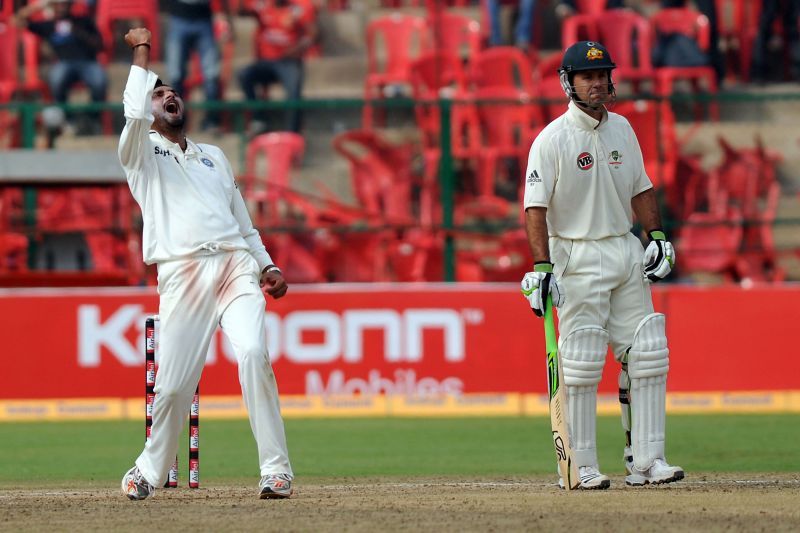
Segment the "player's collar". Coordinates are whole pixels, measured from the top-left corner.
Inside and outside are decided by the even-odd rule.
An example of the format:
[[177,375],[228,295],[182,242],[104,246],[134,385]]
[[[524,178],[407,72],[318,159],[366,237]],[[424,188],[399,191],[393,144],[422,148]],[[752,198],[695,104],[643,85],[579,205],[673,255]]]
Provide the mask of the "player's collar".
[[600,121],[596,120],[578,106],[574,101],[570,100],[568,107],[568,115],[577,126],[588,131],[595,130],[600,125],[608,120],[608,113],[606,109],[603,110],[603,116]]

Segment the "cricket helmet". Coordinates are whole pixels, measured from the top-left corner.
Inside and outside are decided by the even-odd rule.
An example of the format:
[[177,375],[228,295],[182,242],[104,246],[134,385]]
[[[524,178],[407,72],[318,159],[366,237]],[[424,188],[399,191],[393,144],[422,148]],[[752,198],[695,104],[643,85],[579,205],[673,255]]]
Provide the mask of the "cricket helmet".
[[597,41],[579,41],[568,48],[564,53],[559,71],[559,75],[562,87],[569,98],[575,99],[574,82],[574,73],[580,71],[605,69],[608,73],[609,93],[614,93],[611,71],[617,67],[606,47]]

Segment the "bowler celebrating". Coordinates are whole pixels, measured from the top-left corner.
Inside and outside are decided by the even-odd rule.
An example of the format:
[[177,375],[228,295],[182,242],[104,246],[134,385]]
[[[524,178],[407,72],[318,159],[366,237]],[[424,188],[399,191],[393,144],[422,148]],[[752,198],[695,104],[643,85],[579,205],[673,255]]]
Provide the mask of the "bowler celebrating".
[[217,146],[195,143],[185,137],[184,104],[180,96],[148,69],[151,33],[145,27],[130,30],[124,38],[133,51],[133,62],[123,96],[126,123],[120,139],[119,156],[130,188],[141,209],[143,218],[143,253],[146,264],[157,264],[160,324],[160,366],[155,387],[152,434],[134,465],[122,478],[122,490],[131,500],[142,500],[153,494],[154,488],[163,485],[178,448],[178,439],[203,369],[206,353],[215,328],[219,325],[232,343],[239,368],[239,380],[259,454],[261,498],[288,498],[292,493],[293,472],[290,466],[276,382],[267,351],[264,291],[277,300],[287,292],[287,285],[253,227],[227,158]]

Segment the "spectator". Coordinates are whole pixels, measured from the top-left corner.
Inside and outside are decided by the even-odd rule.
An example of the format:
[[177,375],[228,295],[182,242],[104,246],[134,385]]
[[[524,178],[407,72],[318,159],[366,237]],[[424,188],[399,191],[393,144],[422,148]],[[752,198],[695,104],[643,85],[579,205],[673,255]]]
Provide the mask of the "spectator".
[[758,33],[754,44],[753,57],[753,63],[751,69],[752,78],[756,81],[763,82],[769,77],[769,56],[768,49],[774,37],[773,33],[774,23],[778,16],[782,15],[781,22],[784,35],[784,45],[788,51],[791,64],[791,76],[796,79],[800,78],[800,41],[798,34],[798,17],[800,13],[800,0],[763,0]]
[[[301,100],[304,74],[303,63],[304,53],[316,43],[318,35],[315,9],[310,0],[255,0],[246,13],[257,18],[256,47],[258,57],[256,61],[239,72],[239,81],[246,98],[251,101],[257,99],[257,89],[260,85],[266,89],[270,85],[277,82],[281,83],[289,100]],[[300,110],[295,108],[288,111],[286,130],[299,133],[301,128],[302,114]],[[253,134],[264,132],[267,127],[266,118],[263,113],[258,113],[251,124],[249,131]]]
[[[15,23],[41,37],[51,48],[58,61],[50,67],[48,81],[53,98],[59,103],[67,102],[69,88],[79,82],[84,82],[89,89],[92,102],[105,102],[109,77],[96,58],[103,47],[102,38],[94,21],[90,17],[76,16],[71,14],[72,0],[52,0],[26,6],[19,10],[15,16]],[[33,22],[28,20],[30,16],[52,5],[53,15],[51,19]],[[99,121],[95,118],[88,122],[92,133],[99,132]]]
[[[719,48],[719,32],[717,12],[717,8],[715,0],[693,0],[697,10],[706,16],[709,22],[710,38],[710,45],[706,64],[708,64],[714,68],[716,74],[717,82],[722,83],[725,73],[725,67],[724,60]],[[662,8],[683,8],[687,7],[687,0],[662,0],[661,5]]]
[[[514,46],[527,51],[531,43],[533,22],[536,5],[536,0],[518,0],[518,11],[513,33],[513,40]],[[487,0],[490,25],[490,46],[501,46],[505,43],[502,36],[501,23],[501,0]]]
[[[216,18],[226,18],[231,31],[222,38],[233,39],[232,26],[229,6],[227,0],[166,0],[164,4],[168,19],[169,29],[166,40],[165,61],[170,84],[177,93],[188,100],[189,95],[184,94],[184,83],[187,76],[190,53],[195,50],[199,52],[205,97],[207,101],[215,101],[220,99],[220,85],[221,57],[214,33],[214,22]],[[205,130],[217,130],[219,126],[218,113],[207,112],[201,127]]]

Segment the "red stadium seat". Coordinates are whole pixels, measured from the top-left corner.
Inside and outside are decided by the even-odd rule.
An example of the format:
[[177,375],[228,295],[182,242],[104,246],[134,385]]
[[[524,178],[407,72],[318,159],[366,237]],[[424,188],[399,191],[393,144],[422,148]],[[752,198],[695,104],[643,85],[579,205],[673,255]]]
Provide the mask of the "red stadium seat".
[[471,67],[471,81],[476,89],[498,87],[518,89],[533,96],[535,88],[532,64],[528,55],[514,47],[493,47],[484,50],[473,58]]
[[630,82],[635,92],[640,92],[642,82],[652,82],[654,74],[651,62],[652,30],[649,20],[628,9],[610,9],[598,15],[577,14],[565,19],[562,26],[562,44],[564,49],[576,42],[582,40],[600,41],[609,51],[617,67],[614,71],[614,82]]
[[737,259],[741,244],[743,231],[741,214],[734,209],[729,216],[722,215],[715,213],[695,213],[690,216],[682,229],[680,239],[677,243],[678,264],[681,272],[686,274],[702,272],[723,274],[728,280],[733,280],[735,276]]
[[437,16],[428,15],[427,22],[433,37],[432,50],[447,52],[459,58],[468,62],[480,52],[482,48],[481,28],[479,22],[465,15],[439,9]]
[[419,215],[422,226],[430,227],[439,219],[438,180],[441,151],[441,119],[438,100],[442,95],[452,99],[451,116],[451,157],[461,160],[476,160],[480,153],[479,126],[476,107],[467,91],[466,78],[461,61],[449,51],[426,52],[411,65],[411,75],[412,93],[415,100],[415,114],[417,125],[422,135],[422,147],[424,163],[423,182],[421,186]]
[[[703,52],[708,52],[710,47],[710,30],[708,18],[704,15],[692,9],[686,8],[665,8],[653,14],[650,20],[654,28],[654,39],[659,35],[680,34],[687,36],[697,41],[699,47]],[[685,67],[664,66],[655,68],[656,94],[663,97],[668,97],[672,95],[674,82],[681,79],[690,81],[694,92],[699,92],[699,82],[704,81],[710,94],[715,98],[718,92],[718,88],[715,70],[710,66],[699,66]],[[708,105],[710,115],[713,120],[719,120],[719,107],[717,101],[713,101]],[[701,107],[698,103],[696,114],[698,121],[702,118]]]
[[151,31],[151,59],[156,60],[161,57],[160,50],[160,31],[159,8],[157,0],[97,0],[96,11],[96,22],[105,46],[105,52],[104,61],[110,61],[113,57],[113,52],[115,36],[114,22],[124,20],[141,20],[143,25]]
[[368,129],[373,128],[374,112],[372,101],[383,98],[383,91],[387,86],[398,85],[407,86],[410,82],[409,69],[412,61],[424,51],[430,49],[431,36],[425,18],[395,13],[372,20],[367,26],[366,42],[367,48],[367,74],[365,80],[364,97],[366,101],[363,114],[363,128]]
[[[291,132],[273,132],[260,135],[252,139],[247,146],[245,172],[239,177],[244,189],[243,196],[251,205],[253,223],[260,230],[272,228],[267,245],[273,260],[291,274],[291,280],[300,283],[314,283],[326,281],[326,274],[317,250],[323,244],[315,232],[319,227],[320,212],[314,204],[293,188],[291,181],[292,169],[299,166],[305,151],[305,140],[301,135]],[[289,234],[289,230],[299,227],[310,230],[310,234]]]

